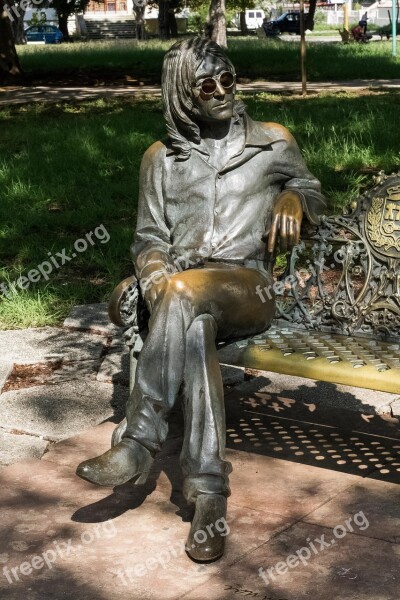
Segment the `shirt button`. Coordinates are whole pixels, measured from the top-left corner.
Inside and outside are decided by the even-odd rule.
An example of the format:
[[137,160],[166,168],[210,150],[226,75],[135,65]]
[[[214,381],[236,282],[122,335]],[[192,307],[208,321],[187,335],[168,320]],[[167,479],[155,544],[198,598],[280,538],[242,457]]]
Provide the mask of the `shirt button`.
[[222,177],[221,173],[220,175],[219,173],[217,177],[219,178],[217,179],[219,179],[223,178]]
[[217,215],[218,215],[220,211],[218,210],[220,209],[216,208],[214,210],[214,214]]

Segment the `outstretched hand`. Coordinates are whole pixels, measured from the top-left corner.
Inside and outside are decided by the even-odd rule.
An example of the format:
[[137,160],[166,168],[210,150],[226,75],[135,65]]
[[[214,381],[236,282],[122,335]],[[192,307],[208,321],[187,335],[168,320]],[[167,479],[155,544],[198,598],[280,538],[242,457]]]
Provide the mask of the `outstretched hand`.
[[289,250],[299,243],[300,239],[300,233],[303,216],[303,210],[301,200],[299,194],[295,191],[288,190],[282,192],[277,199],[273,210],[272,223],[268,238],[267,250],[271,255],[274,251],[279,237],[280,249],[283,253]]

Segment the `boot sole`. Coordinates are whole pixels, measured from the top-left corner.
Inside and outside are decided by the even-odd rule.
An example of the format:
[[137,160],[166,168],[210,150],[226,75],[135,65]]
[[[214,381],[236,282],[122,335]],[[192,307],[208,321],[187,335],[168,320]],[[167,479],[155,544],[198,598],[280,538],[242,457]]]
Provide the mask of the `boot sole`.
[[139,472],[130,477],[115,478],[108,480],[106,479],[102,481],[100,476],[99,481],[95,476],[91,476],[91,474],[77,468],[76,473],[79,477],[93,484],[105,487],[112,487],[125,484],[125,483],[130,482],[134,485],[141,485],[145,484],[149,475],[154,460],[150,455],[145,462],[146,462],[142,471]]

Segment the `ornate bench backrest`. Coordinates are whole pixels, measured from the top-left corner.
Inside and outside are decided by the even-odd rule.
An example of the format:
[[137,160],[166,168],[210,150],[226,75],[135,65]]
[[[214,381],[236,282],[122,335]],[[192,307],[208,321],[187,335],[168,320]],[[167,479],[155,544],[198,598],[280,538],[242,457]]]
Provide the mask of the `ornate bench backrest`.
[[278,292],[276,321],[292,327],[350,335],[361,336],[365,335],[389,341],[400,342],[400,174],[386,176],[382,174],[377,179],[377,184],[355,202],[350,213],[339,216],[324,217],[318,229],[303,236],[303,240],[291,253],[286,270],[281,279],[281,288]]

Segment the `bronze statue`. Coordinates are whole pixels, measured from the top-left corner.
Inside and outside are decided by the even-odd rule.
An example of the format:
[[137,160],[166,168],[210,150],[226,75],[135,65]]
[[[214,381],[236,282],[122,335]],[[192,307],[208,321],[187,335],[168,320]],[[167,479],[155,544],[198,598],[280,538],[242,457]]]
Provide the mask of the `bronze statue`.
[[178,396],[182,397],[185,420],[183,445],[180,459],[184,477],[184,494],[188,502],[195,504],[195,515],[187,542],[187,552],[194,560],[213,561],[223,555],[225,534],[214,527],[213,533],[199,543],[198,530],[209,531],[218,520],[225,519],[231,466],[225,459],[225,421],[223,388],[215,341],[232,340],[263,332],[268,328],[274,315],[274,300],[262,301],[255,289],[272,287],[273,279],[266,264],[279,236],[281,251],[298,243],[303,212],[316,225],[325,205],[318,180],[308,171],[294,138],[285,128],[274,123],[255,122],[246,114],[244,103],[235,99],[236,79],[234,67],[218,45],[201,37],[176,43],[166,54],[163,67],[162,90],[168,141],[154,143],[144,155],[140,172],[140,192],[137,227],[132,252],[135,271],[150,314],[149,331],[138,360],[135,384],[127,405],[127,428],[120,442],[105,454],[79,464],[77,475],[99,485],[118,485],[134,479],[136,483],[144,483],[156,455],[166,438],[168,430],[167,417]]

